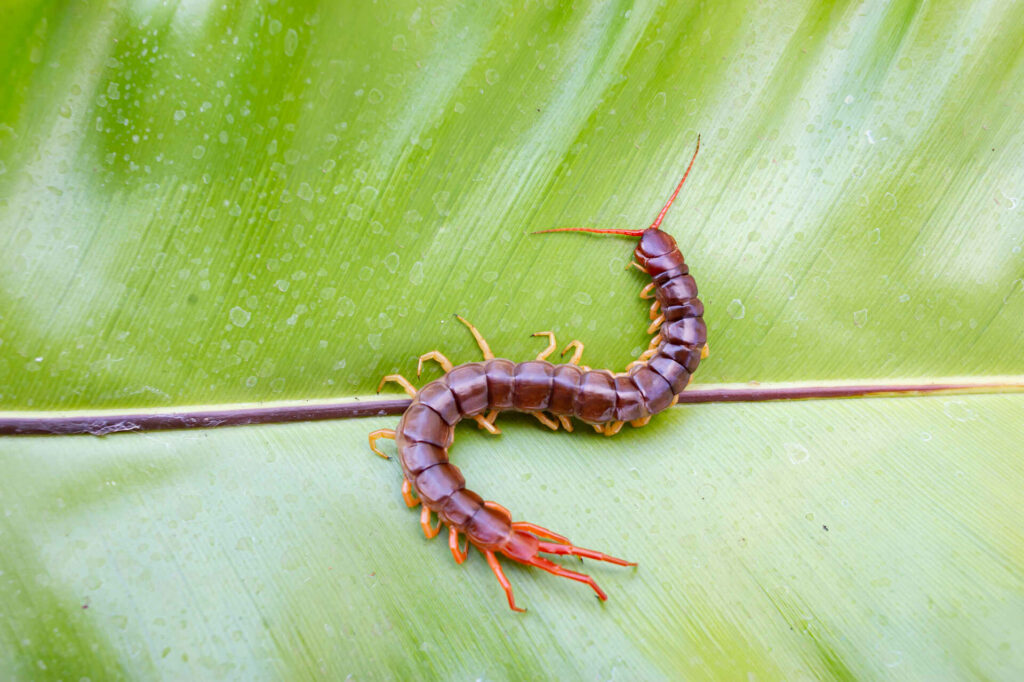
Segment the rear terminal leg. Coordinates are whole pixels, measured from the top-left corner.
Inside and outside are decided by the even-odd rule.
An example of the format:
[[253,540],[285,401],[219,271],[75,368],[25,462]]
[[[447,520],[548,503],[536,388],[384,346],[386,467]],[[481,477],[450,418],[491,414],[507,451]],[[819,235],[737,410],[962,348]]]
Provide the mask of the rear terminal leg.
[[368,437],[370,449],[379,456],[385,459],[390,459],[390,456],[386,454],[378,448],[376,444],[377,440],[384,438],[394,440],[395,438],[395,431],[390,429],[382,429],[371,432]]

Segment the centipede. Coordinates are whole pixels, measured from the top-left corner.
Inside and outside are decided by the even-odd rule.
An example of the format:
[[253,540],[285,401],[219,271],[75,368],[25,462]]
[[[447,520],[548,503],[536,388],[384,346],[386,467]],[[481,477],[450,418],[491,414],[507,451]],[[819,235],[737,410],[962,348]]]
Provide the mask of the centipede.
[[412,399],[395,429],[380,429],[369,434],[370,449],[384,459],[391,458],[377,446],[380,439],[394,439],[403,474],[402,497],[409,508],[421,506],[420,523],[425,537],[432,540],[447,526],[450,551],[458,565],[465,561],[471,546],[476,548],[485,558],[506,595],[510,609],[521,612],[498,556],[588,585],[603,602],[608,597],[591,576],[562,566],[541,554],[579,557],[624,566],[637,566],[632,562],[573,544],[569,539],[535,523],[514,520],[508,509],[468,489],[460,469],[449,461],[448,451],[453,442],[456,424],[468,418],[493,435],[501,433],[494,423],[502,411],[529,413],[551,430],[573,431],[573,420],[581,421],[607,437],[617,434],[627,422],[634,427],[646,426],[652,416],[675,404],[708,351],[704,311],[695,282],[673,237],[660,228],[694,165],[700,146],[700,137],[685,172],[652,224],[645,229],[631,230],[582,227],[556,228],[538,232],[585,232],[639,238],[630,265],[651,278],[639,296],[650,301],[649,347],[620,373],[580,365],[584,346],[578,339],[568,344],[561,355],[574,351],[566,363],[554,364],[547,359],[558,347],[553,331],[534,333],[549,340],[534,360],[519,363],[495,357],[483,335],[466,319],[456,316],[469,330],[483,354],[483,360],[455,365],[437,349],[420,355],[416,373],[419,378],[425,362],[438,362],[445,374],[418,389],[400,373],[382,377],[378,392],[390,381],[400,385]]

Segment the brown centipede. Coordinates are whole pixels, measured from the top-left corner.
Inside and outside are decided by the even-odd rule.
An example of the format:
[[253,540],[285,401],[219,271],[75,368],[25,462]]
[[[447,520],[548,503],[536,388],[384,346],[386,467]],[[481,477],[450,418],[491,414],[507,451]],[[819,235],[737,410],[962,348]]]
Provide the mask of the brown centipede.
[[[539,554],[574,555],[631,567],[634,563],[574,545],[566,538],[536,524],[512,520],[510,511],[466,488],[464,476],[447,458],[457,422],[468,417],[493,434],[500,433],[493,423],[500,412],[510,410],[531,413],[549,428],[572,430],[571,418],[579,419],[605,435],[615,435],[627,422],[636,427],[645,425],[651,416],[674,404],[707,351],[703,309],[694,280],[674,239],[659,228],[692,168],[701,142],[698,136],[696,149],[680,182],[651,225],[643,230],[561,228],[542,232],[577,231],[640,237],[631,264],[653,279],[640,293],[641,298],[652,299],[649,348],[622,373],[579,366],[584,344],[574,339],[562,353],[575,349],[568,363],[555,365],[545,360],[557,347],[553,332],[539,332],[534,336],[548,336],[549,344],[534,360],[520,363],[495,357],[479,331],[460,316],[480,346],[485,360],[455,366],[436,349],[420,356],[417,377],[425,361],[435,360],[446,373],[418,390],[400,374],[384,376],[377,391],[388,381],[399,383],[413,399],[395,430],[378,430],[368,435],[372,451],[387,459],[376,443],[379,438],[395,439],[404,476],[402,495],[409,508],[422,503],[420,522],[427,539],[435,537],[446,524],[449,530],[449,546],[457,564],[465,561],[470,544],[482,552],[506,594],[511,608],[518,611],[511,586],[498,562],[498,555],[589,585],[603,601],[608,597],[591,576],[565,568]],[[459,534],[466,535],[466,546],[460,547]]]

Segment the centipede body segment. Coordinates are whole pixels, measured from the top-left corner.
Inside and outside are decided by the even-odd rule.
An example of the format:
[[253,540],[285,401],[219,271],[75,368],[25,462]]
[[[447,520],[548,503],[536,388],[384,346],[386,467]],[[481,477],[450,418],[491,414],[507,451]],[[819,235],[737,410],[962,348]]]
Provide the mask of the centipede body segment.
[[681,180],[651,226],[643,230],[564,228],[543,232],[578,231],[639,237],[632,264],[652,278],[639,296],[652,299],[649,333],[653,335],[650,347],[621,374],[579,365],[584,344],[573,340],[563,352],[574,351],[568,363],[554,364],[547,360],[557,347],[553,332],[538,332],[549,339],[548,346],[533,360],[518,363],[495,357],[481,333],[461,317],[480,347],[485,360],[454,365],[438,350],[422,354],[417,374],[426,360],[438,362],[446,374],[418,389],[400,375],[387,375],[380,383],[397,382],[413,399],[394,430],[379,430],[370,434],[370,447],[376,454],[387,457],[376,445],[380,438],[395,439],[404,479],[402,493],[408,506],[422,505],[421,526],[429,539],[447,525],[451,552],[458,563],[462,563],[471,544],[483,554],[505,592],[511,609],[521,611],[498,559],[499,555],[590,586],[602,601],[608,597],[590,576],[563,567],[540,554],[567,555],[630,566],[631,562],[572,544],[568,539],[536,524],[513,520],[508,510],[468,489],[460,469],[449,462],[448,453],[457,423],[468,417],[492,433],[499,433],[493,422],[502,411],[529,412],[549,428],[570,430],[574,418],[609,436],[619,432],[627,422],[638,427],[675,402],[706,353],[707,332],[695,282],[674,239],[659,228],[692,168],[700,144]]

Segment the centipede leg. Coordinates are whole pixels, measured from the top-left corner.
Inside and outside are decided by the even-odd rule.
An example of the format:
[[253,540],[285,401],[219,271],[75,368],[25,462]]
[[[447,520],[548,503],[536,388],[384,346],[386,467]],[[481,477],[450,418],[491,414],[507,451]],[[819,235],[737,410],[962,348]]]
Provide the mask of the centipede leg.
[[495,359],[494,356],[487,342],[476,328],[470,322],[458,315],[454,315],[458,320],[467,327],[474,337],[482,353],[485,360]]
[[706,342],[702,349],[701,356],[701,360],[705,359],[709,356],[710,352],[709,346]]
[[648,416],[629,421],[632,427],[639,428],[645,426],[650,420],[652,416]]
[[624,425],[625,421],[613,421],[604,426],[603,435],[611,437],[615,435],[621,430]]
[[[607,601],[607,594],[600,588],[592,577],[563,567],[543,557],[537,556],[533,556],[526,562],[541,569],[557,576],[566,578],[580,582],[589,585],[595,592],[600,600]],[[543,545],[547,543],[540,543]]]
[[549,340],[548,346],[537,355],[536,360],[540,361],[544,360],[555,350],[557,346],[554,333],[550,331],[533,332],[532,336],[536,337],[541,336],[547,336]]
[[572,340],[561,353],[563,357],[568,352],[570,348],[575,348],[574,352],[567,364],[578,365],[584,349],[583,343],[578,340]]
[[626,269],[629,269],[630,267],[634,267],[644,274],[649,274],[647,270],[637,262],[635,260],[626,265]]
[[562,415],[557,415],[557,418],[561,424],[564,430],[568,432],[572,432],[573,428],[571,420],[568,416]]
[[597,551],[575,546],[568,542],[561,544],[545,542],[542,541],[539,545],[538,550],[544,552],[559,555],[566,555],[582,557],[606,562],[624,566],[636,566],[636,563],[602,553]]
[[635,362],[644,363],[652,357],[657,354],[657,347],[653,348],[650,348],[642,353]]
[[437,525],[433,526],[430,521],[431,521],[432,510],[424,504],[421,513],[421,517],[420,521],[424,534],[427,539],[432,539],[438,535],[442,525],[439,518]]
[[652,321],[657,317],[660,306],[660,301],[656,300],[651,304],[649,311],[649,317]]
[[498,428],[494,426],[494,420],[496,419],[498,412],[497,410],[493,410],[485,417],[482,415],[477,415],[471,418],[478,423],[478,427],[486,430],[493,435],[498,435],[502,432]]
[[530,522],[512,522],[511,527],[515,530],[521,530],[530,532],[540,537],[569,545],[572,543],[567,538],[556,533],[546,528]]
[[649,294],[655,288],[655,283],[651,282],[643,287],[640,292],[639,296],[643,299],[649,299],[654,297]]
[[558,422],[553,421],[542,412],[538,411],[530,412],[540,423],[554,431],[558,431]]
[[469,545],[468,538],[464,549],[459,548],[459,533],[453,525],[449,525],[449,547],[457,564],[461,564],[466,560],[468,553]]
[[516,606],[512,589],[509,581],[503,572],[496,556],[492,551],[485,551],[484,553],[487,561],[492,570],[505,592],[511,609],[518,612],[524,612],[527,610]]
[[423,365],[425,361],[434,360],[441,366],[444,372],[449,372],[452,370],[453,366],[452,362],[438,350],[432,350],[431,352],[425,353],[419,357],[417,369],[417,378],[421,375]]
[[659,315],[650,325],[647,330],[647,334],[654,334],[662,324],[665,320],[664,315]]
[[386,382],[391,382],[398,383],[410,397],[415,397],[417,393],[416,388],[406,379],[402,376],[397,374],[394,374],[383,377],[378,386],[377,391],[379,394]]
[[403,499],[408,507],[411,508],[420,504],[420,500],[413,495],[413,487],[411,483],[408,479],[403,479],[402,492]]
[[390,429],[380,429],[370,433],[368,437],[370,449],[379,456],[385,459],[390,459],[390,456],[381,451],[376,445],[376,441],[382,438],[394,440],[395,438],[395,431]]

